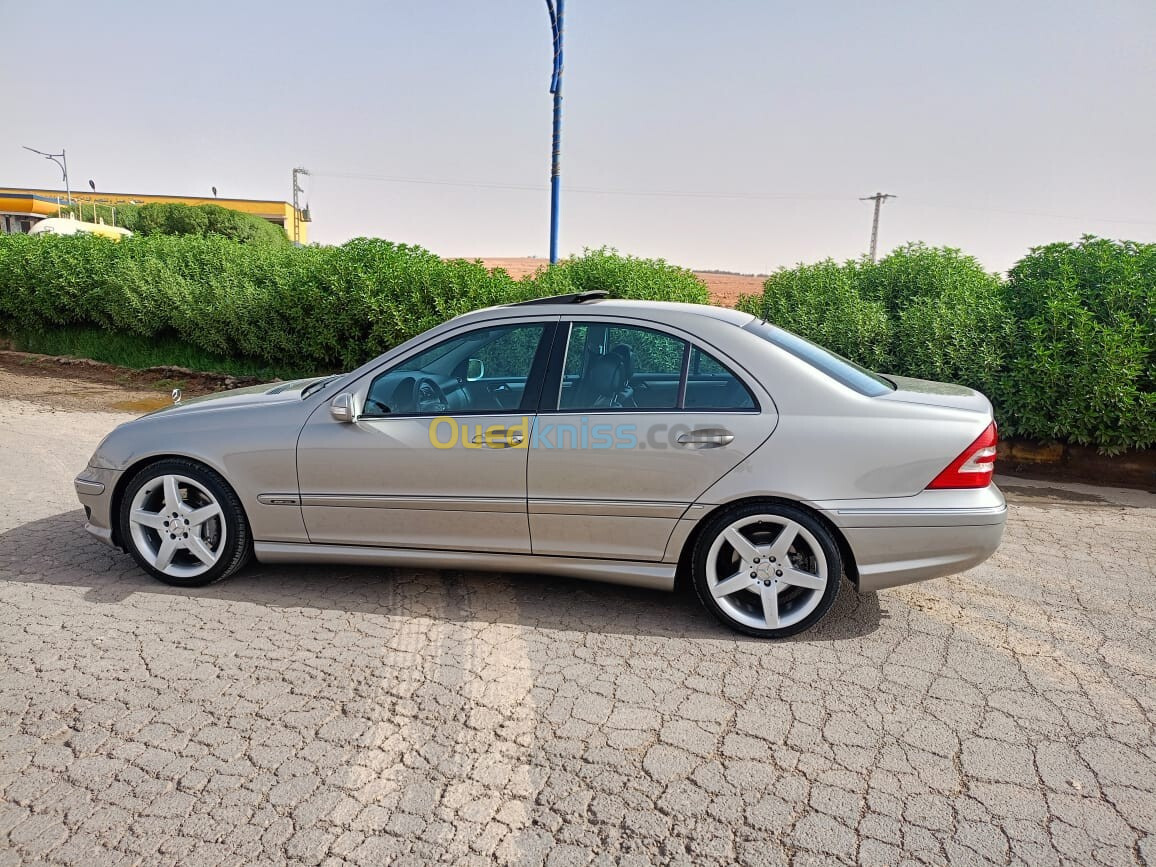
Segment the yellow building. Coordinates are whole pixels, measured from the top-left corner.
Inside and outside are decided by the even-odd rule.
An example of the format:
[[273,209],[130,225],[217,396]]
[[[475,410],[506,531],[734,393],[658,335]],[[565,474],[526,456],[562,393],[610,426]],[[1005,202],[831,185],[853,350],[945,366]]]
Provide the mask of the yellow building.
[[[73,191],[71,200],[82,209],[93,205],[114,206],[122,204],[174,203],[192,205],[212,204],[254,215],[282,227],[291,240],[294,234],[294,209],[292,204],[283,201],[114,193],[101,192],[95,193]],[[58,216],[62,208],[68,207],[65,193],[55,190],[0,187],[0,233],[26,233],[41,219]],[[307,244],[306,226],[308,219],[308,213],[297,212],[299,241]]]

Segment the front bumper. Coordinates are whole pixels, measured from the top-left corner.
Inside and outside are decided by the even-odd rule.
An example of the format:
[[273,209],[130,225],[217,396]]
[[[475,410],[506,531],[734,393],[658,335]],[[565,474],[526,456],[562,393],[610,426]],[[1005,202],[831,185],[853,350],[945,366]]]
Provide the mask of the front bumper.
[[873,501],[849,501],[825,504],[823,512],[843,533],[853,554],[858,575],[857,585],[860,592],[868,592],[958,573],[979,565],[997,550],[1005,529],[1007,509],[1003,496],[994,484],[985,489],[974,491],[927,491],[914,497]]
[[120,471],[99,467],[88,466],[73,482],[78,498],[86,513],[85,529],[96,538],[111,546],[117,546],[114,533],[114,521],[111,511],[113,493],[120,475]]

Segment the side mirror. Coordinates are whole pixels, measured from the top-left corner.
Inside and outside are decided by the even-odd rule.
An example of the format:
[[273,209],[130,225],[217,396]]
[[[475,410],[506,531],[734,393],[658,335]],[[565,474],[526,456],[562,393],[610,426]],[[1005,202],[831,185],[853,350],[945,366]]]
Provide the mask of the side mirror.
[[360,414],[355,395],[345,392],[334,397],[330,404],[330,414],[335,421],[346,423],[351,423],[356,421]]
[[475,358],[469,358],[467,364],[466,381],[475,381],[480,379],[484,376],[485,370],[484,363],[481,359]]

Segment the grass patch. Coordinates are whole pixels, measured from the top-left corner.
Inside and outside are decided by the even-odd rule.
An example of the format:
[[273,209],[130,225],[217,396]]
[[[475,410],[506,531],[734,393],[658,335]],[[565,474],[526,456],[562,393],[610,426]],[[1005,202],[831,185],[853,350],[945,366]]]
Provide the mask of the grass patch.
[[96,328],[72,327],[43,332],[29,332],[12,335],[8,341],[16,351],[84,358],[138,370],[160,366],[173,366],[187,368],[193,371],[263,379],[292,379],[319,375],[332,372],[307,366],[282,366],[251,359],[226,358],[212,354],[174,338],[161,337],[147,338],[129,334],[107,332]]

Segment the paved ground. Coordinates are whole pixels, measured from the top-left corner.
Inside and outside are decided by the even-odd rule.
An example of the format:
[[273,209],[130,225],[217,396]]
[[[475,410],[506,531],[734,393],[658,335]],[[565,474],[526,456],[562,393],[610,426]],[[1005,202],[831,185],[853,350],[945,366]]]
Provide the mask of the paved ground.
[[460,573],[306,568],[258,568],[203,591],[179,591],[151,582],[122,557],[85,537],[69,483],[103,432],[123,417],[0,399],[0,837],[0,863],[276,863],[773,864],[789,863],[1128,864],[1156,862],[1156,496],[1009,483],[1014,505],[1004,546],[991,562],[965,575],[867,597],[845,592],[827,623],[813,634],[777,644],[742,639],[714,625],[688,598],[563,580]]

